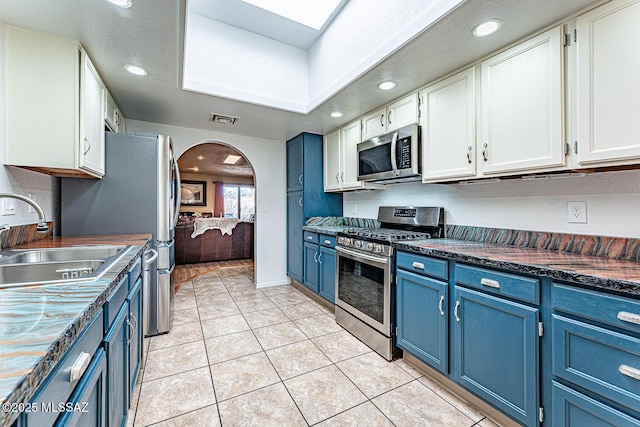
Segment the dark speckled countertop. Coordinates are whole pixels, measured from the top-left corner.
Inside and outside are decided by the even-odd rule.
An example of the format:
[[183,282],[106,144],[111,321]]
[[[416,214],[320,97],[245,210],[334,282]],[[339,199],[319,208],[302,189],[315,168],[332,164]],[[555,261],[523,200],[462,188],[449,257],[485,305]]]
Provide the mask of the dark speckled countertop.
[[[112,291],[147,246],[151,236],[145,234],[77,237],[58,237],[34,242],[10,249],[65,247],[75,245],[102,244],[133,245],[99,280],[91,282],[65,283],[0,289],[0,404],[11,404],[28,402],[47,376],[102,307]],[[19,413],[0,410],[0,426],[8,426],[18,417]]]
[[399,242],[395,245],[397,249],[419,254],[446,258],[488,267],[509,270],[514,272],[549,277],[553,279],[599,288],[603,290],[623,293],[635,298],[640,298],[640,262],[607,258],[556,251],[502,246],[483,242],[448,239],[430,239],[418,241]]

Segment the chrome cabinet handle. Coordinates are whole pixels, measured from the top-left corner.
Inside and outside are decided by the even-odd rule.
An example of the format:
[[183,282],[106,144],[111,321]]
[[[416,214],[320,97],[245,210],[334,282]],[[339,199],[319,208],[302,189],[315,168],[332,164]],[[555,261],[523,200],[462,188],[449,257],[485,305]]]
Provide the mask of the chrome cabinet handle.
[[321,264],[322,264],[321,257],[322,259],[322,254],[319,254],[318,259],[318,263]]
[[380,117],[380,121],[381,127],[384,127],[384,115],[383,113]]
[[414,268],[424,270],[425,268],[424,264],[416,261],[415,260],[412,264],[412,268],[413,266]]
[[617,314],[617,318],[622,321],[635,324],[640,325],[640,314],[638,314],[627,312],[622,311]]
[[70,377],[69,382],[72,383],[82,377],[82,376],[89,365],[91,358],[91,354],[86,352],[81,352],[81,353],[73,364],[70,369]]
[[444,295],[441,295],[440,298],[438,306],[440,315],[443,316],[445,315],[445,312],[443,310]]
[[467,159],[469,164],[473,163],[472,162],[471,156],[472,148],[471,146],[468,146]]
[[302,197],[300,197],[298,203],[301,208],[303,206]]
[[342,172],[341,175],[341,182],[344,182],[344,172]]
[[387,119],[389,124],[393,123],[392,122],[391,118],[392,112],[394,110],[390,110],[387,115]]
[[337,173],[336,174],[336,181],[339,182],[339,174],[340,176],[339,172]]
[[498,281],[486,278],[481,278],[480,283],[485,286],[494,288],[498,289],[500,288],[500,284]]
[[85,148],[84,155],[85,155],[89,152],[91,148],[91,144],[89,140],[85,137],[84,136]]
[[312,241],[313,240],[313,236],[307,236],[307,240]]
[[329,240],[325,240],[324,243],[326,245],[330,245],[331,243],[331,241]]
[[488,150],[488,144],[486,143],[484,143],[483,146],[484,147],[482,152],[483,158],[485,162],[488,161],[488,156],[487,158]]
[[134,326],[133,325],[130,321],[130,319],[127,319],[126,324],[128,325],[129,329],[129,336],[127,340],[127,345],[129,345],[133,337],[135,330]]
[[301,185],[303,182],[303,176],[304,175],[300,174],[298,180]]
[[454,316],[457,322],[460,322],[461,319],[460,318],[458,315],[458,309],[460,305],[460,301],[456,301],[456,303],[454,309]]
[[640,380],[640,369],[635,368],[627,365],[620,365],[619,368],[619,372],[624,375],[631,378],[638,380]]

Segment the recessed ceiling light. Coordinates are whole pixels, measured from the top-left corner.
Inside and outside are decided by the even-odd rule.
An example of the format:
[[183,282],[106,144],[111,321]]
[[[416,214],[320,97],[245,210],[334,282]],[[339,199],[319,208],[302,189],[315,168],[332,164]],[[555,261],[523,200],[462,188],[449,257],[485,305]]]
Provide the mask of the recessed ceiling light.
[[341,112],[335,111],[330,114],[331,117],[336,118],[342,117],[343,114]]
[[278,1],[268,0],[241,0],[252,5],[314,29],[319,30],[333,14],[337,7],[341,4],[341,0],[309,0],[302,2],[299,0],[282,0]]
[[389,81],[384,81],[378,84],[378,89],[383,90],[390,90],[396,87],[397,86],[397,82],[388,80]]
[[493,33],[497,31],[502,25],[502,21],[498,19],[492,19],[481,23],[475,26],[472,31],[474,36],[479,37],[484,37]]
[[199,170],[199,168],[197,167],[193,167],[192,170],[196,172],[200,171]]
[[204,158],[204,156],[200,155],[198,155],[197,158],[199,160],[203,160]]
[[131,0],[108,0],[109,2],[118,7],[123,8],[127,8],[131,7]]
[[138,66],[132,65],[127,65],[126,64],[125,69],[132,74],[140,76],[144,76],[147,75],[147,71],[142,68]]
[[228,164],[236,164],[241,158],[241,156],[237,155],[228,155],[223,162],[223,163]]

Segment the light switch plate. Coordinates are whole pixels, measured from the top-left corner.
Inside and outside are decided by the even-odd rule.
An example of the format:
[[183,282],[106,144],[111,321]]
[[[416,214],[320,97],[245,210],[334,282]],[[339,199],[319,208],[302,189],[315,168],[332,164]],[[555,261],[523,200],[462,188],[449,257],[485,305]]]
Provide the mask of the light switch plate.
[[2,201],[2,215],[5,216],[14,215],[16,214],[15,207],[15,200],[11,198],[3,198]]

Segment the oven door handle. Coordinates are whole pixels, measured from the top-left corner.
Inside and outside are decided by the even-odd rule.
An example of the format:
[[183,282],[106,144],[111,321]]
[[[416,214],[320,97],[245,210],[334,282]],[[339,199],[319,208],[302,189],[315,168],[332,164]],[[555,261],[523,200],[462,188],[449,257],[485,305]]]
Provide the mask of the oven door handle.
[[379,257],[360,253],[345,249],[341,247],[335,247],[336,251],[346,254],[355,259],[373,262],[386,265],[390,263],[388,258]]

